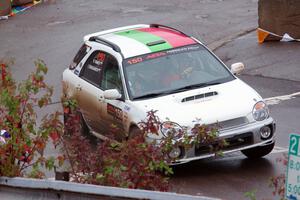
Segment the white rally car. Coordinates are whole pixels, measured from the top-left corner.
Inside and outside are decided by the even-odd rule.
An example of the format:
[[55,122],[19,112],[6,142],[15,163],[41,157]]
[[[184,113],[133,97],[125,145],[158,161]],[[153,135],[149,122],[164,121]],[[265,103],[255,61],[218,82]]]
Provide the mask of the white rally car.
[[[142,24],[118,28],[95,33],[85,36],[83,44],[69,68],[64,71],[63,76],[64,93],[69,97],[75,98],[78,102],[82,116],[82,123],[88,128],[89,132],[100,138],[105,138],[112,124],[119,128],[119,133],[125,133],[114,137],[118,138],[125,138],[135,134],[139,128],[138,123],[145,119],[149,110],[158,110],[157,114],[159,118],[176,123],[183,127],[193,127],[196,119],[200,119],[200,123],[208,125],[218,123],[220,127],[218,137],[225,138],[228,144],[222,153],[228,153],[241,150],[247,157],[256,158],[266,155],[272,151],[275,141],[275,121],[270,117],[268,108],[260,95],[253,89],[235,76],[244,69],[243,63],[236,63],[232,65],[230,70],[205,46],[196,39],[170,27],[156,24],[144,25]],[[186,162],[211,156],[209,148],[201,145],[186,151],[180,148],[175,149],[172,155],[176,155],[179,162]],[[160,136],[154,135],[152,139],[162,138],[167,131],[160,129]]]

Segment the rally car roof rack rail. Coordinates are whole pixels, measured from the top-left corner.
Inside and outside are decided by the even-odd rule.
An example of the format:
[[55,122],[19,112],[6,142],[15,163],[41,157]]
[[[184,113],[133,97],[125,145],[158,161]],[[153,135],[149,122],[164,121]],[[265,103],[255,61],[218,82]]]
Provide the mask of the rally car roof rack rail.
[[175,31],[184,35],[190,37],[190,36],[183,32],[174,28],[167,26],[159,24],[150,24],[150,27],[159,28],[159,27],[164,28]]
[[110,47],[115,51],[121,54],[122,54],[121,50],[119,46],[107,40],[96,36],[93,36],[89,38],[89,41],[94,41],[105,45]]

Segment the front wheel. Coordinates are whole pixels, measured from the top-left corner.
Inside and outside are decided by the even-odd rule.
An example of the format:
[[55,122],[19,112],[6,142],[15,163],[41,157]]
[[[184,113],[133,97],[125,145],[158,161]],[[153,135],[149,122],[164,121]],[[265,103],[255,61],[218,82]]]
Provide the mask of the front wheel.
[[142,131],[136,126],[132,126],[129,131],[129,134],[127,139],[132,139],[137,137],[141,135],[142,133]]
[[89,128],[86,123],[84,118],[83,117],[81,113],[78,113],[78,114],[80,118],[80,132],[83,136],[88,137],[91,135],[90,132]]
[[246,156],[251,159],[255,159],[260,158],[270,153],[273,149],[275,145],[275,142],[273,142],[273,143],[265,145],[266,146],[260,146],[249,149],[244,150],[240,151]]

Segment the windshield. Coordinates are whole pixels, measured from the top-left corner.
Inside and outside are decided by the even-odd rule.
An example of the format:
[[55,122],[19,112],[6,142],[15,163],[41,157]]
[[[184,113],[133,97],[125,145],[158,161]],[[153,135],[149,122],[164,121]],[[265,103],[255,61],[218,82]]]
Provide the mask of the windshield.
[[153,97],[168,94],[174,93],[215,84],[220,84],[235,79],[222,63],[205,48],[200,45],[192,45],[190,46],[182,47],[165,51],[152,53],[124,60],[124,70],[127,81],[127,86],[131,99],[140,99]]

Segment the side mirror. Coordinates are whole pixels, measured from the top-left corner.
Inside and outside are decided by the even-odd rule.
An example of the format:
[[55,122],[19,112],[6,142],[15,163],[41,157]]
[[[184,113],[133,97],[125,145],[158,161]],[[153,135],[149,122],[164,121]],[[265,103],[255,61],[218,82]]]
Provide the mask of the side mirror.
[[120,92],[116,89],[108,89],[110,90],[105,90],[103,95],[105,99],[114,100],[120,99],[122,96]]
[[244,69],[245,68],[243,63],[239,62],[237,63],[235,63],[231,65],[231,72],[236,75],[239,75]]

